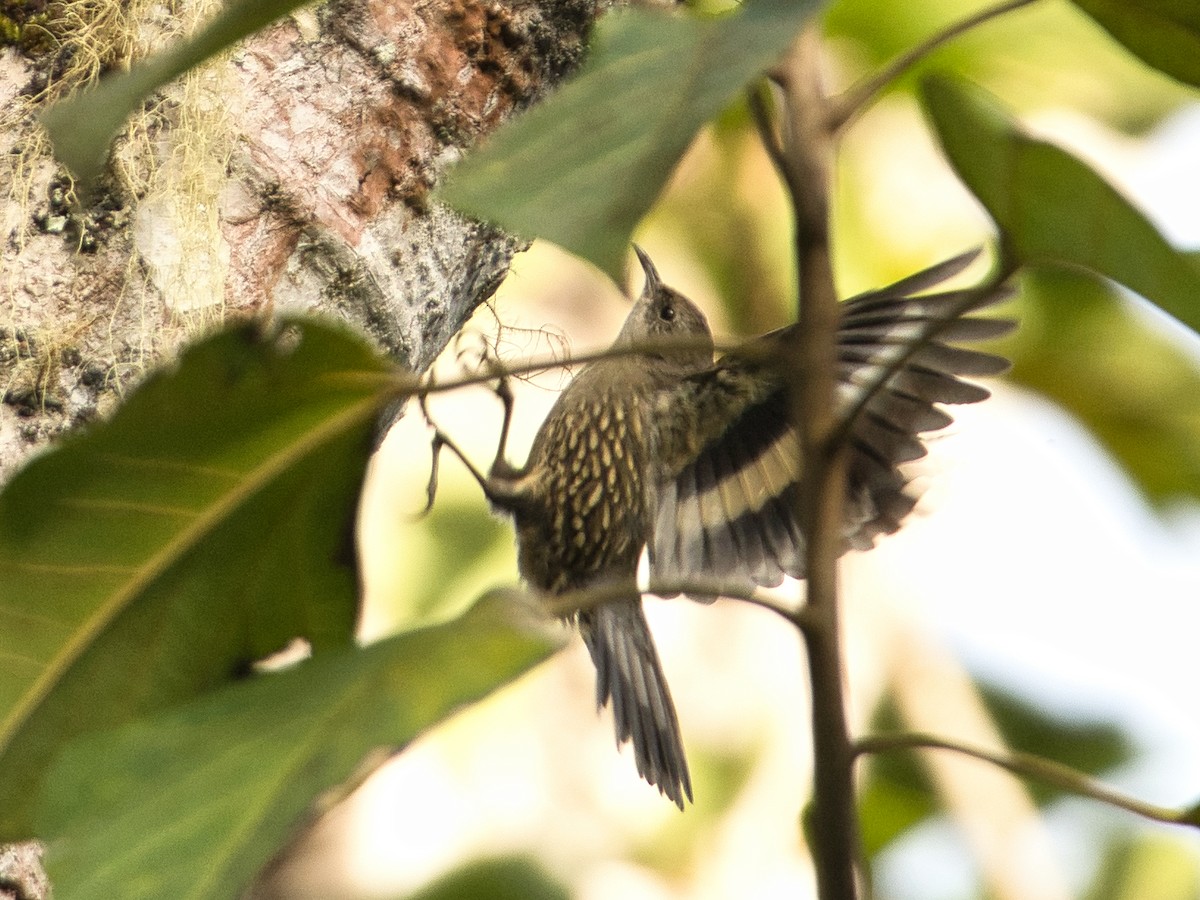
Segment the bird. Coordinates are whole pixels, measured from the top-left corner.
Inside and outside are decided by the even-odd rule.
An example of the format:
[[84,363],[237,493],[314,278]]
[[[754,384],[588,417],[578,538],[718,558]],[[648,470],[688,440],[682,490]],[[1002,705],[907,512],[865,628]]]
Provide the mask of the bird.
[[[692,301],[663,282],[648,254],[633,246],[646,280],[609,352],[581,368],[558,398],[537,432],[524,465],[508,463],[505,450],[513,398],[502,381],[505,415],[496,457],[485,476],[440,431],[434,438],[465,461],[494,509],[515,519],[520,575],[546,598],[589,591],[603,592],[601,602],[587,604],[572,615],[596,669],[596,706],[611,705],[618,745],[631,742],[638,773],[681,809],[694,798],[678,718],[644,611],[637,576],[640,559],[648,554],[651,592],[670,597],[679,590],[653,590],[659,585],[719,584],[735,596],[804,576],[804,540],[795,511],[803,467],[797,430],[789,416],[788,381],[778,357],[791,346],[797,324],[754,338],[716,359],[713,336],[705,316]],[[990,392],[966,378],[1001,374],[1009,365],[1003,357],[950,345],[1000,337],[1015,326],[1010,320],[968,316],[1009,296],[1002,286],[973,295],[962,289],[923,294],[965,269],[978,254],[976,249],[840,305],[837,345],[837,410],[859,412],[846,430],[847,471],[843,550],[870,548],[878,536],[896,531],[917,502],[900,467],[926,454],[919,435],[950,425],[951,417],[938,405],[980,402]],[[689,597],[706,603],[716,599],[705,590],[688,590]],[[936,338],[920,341],[923,329],[940,328]]]

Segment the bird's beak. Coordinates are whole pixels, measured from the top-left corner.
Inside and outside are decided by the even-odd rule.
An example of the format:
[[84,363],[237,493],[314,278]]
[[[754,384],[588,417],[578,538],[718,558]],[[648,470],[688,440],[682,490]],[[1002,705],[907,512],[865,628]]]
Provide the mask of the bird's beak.
[[633,244],[633,248],[637,256],[645,274],[646,281],[644,291],[645,295],[651,295],[655,293],[663,286],[655,267],[653,263],[647,254],[640,246]]

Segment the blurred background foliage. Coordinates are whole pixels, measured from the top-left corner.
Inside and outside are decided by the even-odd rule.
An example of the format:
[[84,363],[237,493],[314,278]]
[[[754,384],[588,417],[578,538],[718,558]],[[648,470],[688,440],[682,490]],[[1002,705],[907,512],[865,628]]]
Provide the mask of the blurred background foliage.
[[[627,759],[552,758],[590,742],[612,753],[602,725],[592,730],[584,698],[591,696],[585,666],[562,665],[557,682],[529,688],[524,702],[547,718],[532,730],[553,749],[546,768],[594,766],[584,775],[553,774],[555,793],[528,801],[541,825],[523,821],[497,840],[460,838],[444,856],[427,857],[397,883],[414,883],[477,855],[516,854],[500,863],[472,863],[445,884],[470,885],[481,865],[530,866],[518,878],[557,880],[576,897],[802,896],[808,876],[802,848],[791,848],[799,799],[775,777],[807,740],[803,693],[770,682],[800,679],[784,633],[763,682],[742,681],[732,699],[697,687],[703,699],[679,699],[702,801],[681,817],[669,816],[649,796],[625,791],[633,780]],[[834,249],[839,284],[845,296],[885,283],[994,236],[988,218],[944,164],[913,94],[922,73],[951,71],[986,86],[1033,131],[1079,154],[1146,208],[1150,201],[1127,176],[1161,126],[1197,102],[1197,95],[1136,60],[1068,3],[1043,2],[977,29],[936,52],[891,88],[849,131],[840,149],[835,176]],[[1012,384],[1049,402],[1082,424],[1156,510],[1186,513],[1200,493],[1200,358],[1194,336],[1121,289],[1076,272],[1040,268],[1021,274],[1018,297],[1003,313],[1020,319],[1021,329],[995,348],[1013,359]],[[788,205],[743,104],[735,104],[702,132],[638,235],[668,279],[706,307],[718,335],[760,333],[792,319],[795,284]],[[405,461],[381,467],[363,522],[377,535],[402,526],[409,536],[380,551],[371,570],[367,631],[449,614],[490,584],[517,578],[510,533],[486,514],[476,486],[447,465],[438,502],[427,519],[399,522],[420,507],[424,461],[411,450],[424,438],[412,415],[392,441]],[[1048,886],[1041,896],[1117,900],[1198,896],[1200,856],[1192,838],[1060,798],[1031,785],[1031,797],[1052,821],[1063,815],[1083,816],[1090,846],[1069,845],[1062,892]],[[547,354],[564,334],[574,349],[605,345],[624,318],[624,303],[598,273],[543,245],[519,259],[493,306],[475,320],[479,332],[497,335],[504,359]],[[1050,709],[1006,683],[975,684],[996,730],[1013,746],[1104,776],[1134,764],[1143,748],[1127,726],[1093,710]],[[953,0],[841,0],[825,16],[831,88],[844,89],[927,36],[984,4]],[[881,865],[905,852],[935,868],[964,865],[903,836],[935,831],[954,817],[914,756],[891,756],[865,765],[862,799],[867,848]],[[697,681],[754,666],[743,656],[731,661],[711,652],[713,636],[683,612],[665,608],[664,657],[699,658]],[[966,876],[921,884],[885,879],[875,886],[880,898],[1014,897],[983,868],[966,864]],[[458,413],[447,404],[444,423],[482,463],[490,458],[499,424],[499,403],[479,391]],[[565,378],[558,370],[521,390],[517,417],[528,438]],[[455,755],[454,742],[486,743],[488,723],[509,727],[508,713],[484,710],[437,739],[439,752]],[[902,725],[884,673],[864,695],[862,722],[880,729]],[[751,893],[730,893],[758,858],[795,852],[793,869],[773,859]],[[784,631],[781,624],[757,617],[740,637]],[[464,886],[450,893],[431,887],[429,896],[496,896]],[[552,846],[568,827],[577,829],[573,849]],[[764,814],[758,800],[772,793],[783,811]],[[726,875],[716,861],[722,853],[743,857]],[[460,758],[467,795],[481,788]],[[764,697],[746,697],[747,685],[771,684]],[[1198,196],[1195,182],[1177,185],[1181,198]],[[593,790],[570,779],[599,779],[612,775]],[[519,462],[524,451],[519,436],[511,456]]]
[[[1098,775],[1128,761],[1133,753],[1128,736],[1112,724],[1100,721],[1072,720],[1051,716],[1025,699],[982,681],[977,684],[989,714],[1008,747],[1038,748],[1038,753],[1083,772]],[[860,798],[864,846],[870,857],[881,852],[890,842],[925,819],[938,814],[935,787],[912,754],[882,754],[870,763],[870,773]],[[904,730],[904,722],[891,696],[884,695],[876,710],[869,731],[887,732]],[[1031,782],[1029,789],[1039,806],[1062,797],[1062,792]]]
[[1046,270],[1029,272],[1023,280],[1022,328],[1011,344],[1015,380],[1049,397],[1084,423],[1141,489],[1147,500],[1160,507],[1200,497],[1200,377],[1194,345],[1172,323],[1133,297],[1120,295],[1118,289],[1074,272]]

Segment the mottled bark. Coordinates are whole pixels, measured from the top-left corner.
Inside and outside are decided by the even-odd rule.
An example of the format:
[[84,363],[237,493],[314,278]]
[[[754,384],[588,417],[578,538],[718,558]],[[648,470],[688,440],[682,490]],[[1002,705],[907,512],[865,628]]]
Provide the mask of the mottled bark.
[[46,900],[50,895],[48,880],[42,866],[42,848],[36,841],[27,843],[0,846],[0,900]]
[[166,89],[118,142],[111,173],[94,204],[80,215],[69,206],[69,185],[32,120],[55,78],[78,76],[85,53],[104,69],[173,41],[181,16],[144,0],[97,11],[85,23],[61,21],[65,44],[44,52],[0,51],[0,117],[0,395],[0,478],[46,439],[104,411],[152,365],[214,320],[284,309],[310,309],[341,316],[405,364],[424,369],[502,278],[519,242],[429,202],[430,192],[450,162],[514,111],[536,100],[575,66],[595,10],[595,0],[343,0],[296,15],[269,28],[234,53]]

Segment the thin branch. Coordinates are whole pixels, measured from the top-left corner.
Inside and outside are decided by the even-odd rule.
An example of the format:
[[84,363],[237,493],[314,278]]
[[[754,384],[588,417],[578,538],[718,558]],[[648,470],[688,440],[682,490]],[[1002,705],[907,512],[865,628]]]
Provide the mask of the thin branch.
[[566,617],[610,601],[626,598],[633,592],[670,598],[681,594],[696,597],[717,597],[747,603],[770,611],[780,616],[802,631],[809,627],[808,606],[791,609],[768,598],[757,594],[752,586],[743,583],[735,584],[715,579],[693,578],[671,581],[653,581],[643,589],[633,583],[615,582],[545,597],[545,609],[554,616]]
[[937,33],[924,42],[912,48],[894,60],[883,69],[847,90],[831,102],[829,110],[829,128],[838,132],[873,102],[886,86],[900,77],[909,69],[937,49],[966,32],[993,19],[1023,7],[1031,5],[1037,0],[1008,0],[995,6],[983,9]]
[[747,95],[748,106],[753,118],[761,141],[766,152],[777,170],[782,174],[787,167],[784,151],[764,95],[769,89],[767,82],[751,87]]
[[[396,404],[417,397],[421,414],[434,433],[431,448],[431,467],[426,489],[426,503],[414,518],[420,520],[432,510],[437,494],[441,451],[446,448],[460,461],[480,486],[489,501],[503,505],[504,495],[498,492],[497,483],[480,470],[450,436],[439,427],[430,414],[426,400],[434,394],[497,382],[495,390],[504,405],[504,418],[496,453],[490,471],[494,475],[499,467],[513,471],[504,458],[513,411],[513,396],[507,382],[509,378],[532,374],[563,366],[645,353],[683,352],[698,349],[708,349],[713,346],[709,338],[683,337],[667,337],[654,340],[633,342],[578,356],[566,361],[557,358],[552,361],[534,360],[506,367],[494,359],[488,359],[483,370],[444,381],[438,381],[430,374],[418,379],[406,370],[397,367],[382,373],[356,373],[339,376],[344,380],[361,384],[382,382],[389,385]],[[722,351],[736,348],[747,358],[773,359],[776,354],[752,344],[748,346],[717,346]],[[763,601],[750,601],[767,606]]]
[[[502,364],[497,361],[490,362],[484,370],[436,382],[425,380],[418,383],[408,371],[397,369],[380,377],[375,374],[360,376],[366,380],[395,380],[398,395],[405,397],[431,395],[490,383],[506,377],[516,377],[539,374],[554,369],[586,364],[600,360],[651,353],[685,352],[698,349],[707,349],[710,345],[707,338],[680,336],[628,343],[576,355],[569,358],[534,359],[511,365]],[[723,352],[734,349],[751,354],[755,352],[753,347],[743,347],[737,343],[717,344],[716,349]]]
[[1145,802],[1121,793],[1066,765],[1032,754],[1020,752],[1000,753],[960,743],[949,739],[922,733],[900,733],[868,736],[854,743],[854,756],[912,750],[947,750],[992,764],[1017,776],[1040,782],[1074,795],[1092,799],[1160,823],[1200,827],[1200,810],[1195,806],[1183,809],[1171,808]]
[[[536,358],[513,364],[489,362],[485,370],[436,381],[425,379],[418,380],[410,371],[398,367],[381,373],[355,373],[336,376],[358,384],[389,383],[398,398],[423,397],[488,384],[507,377],[515,378],[543,373],[553,369],[584,365],[599,360],[653,353],[685,352],[710,347],[707,338],[680,336],[633,342],[582,353],[566,359],[560,357]],[[779,363],[781,369],[786,368],[786,358],[782,359],[774,346],[742,341],[717,341],[714,350],[719,353],[735,351],[745,359]]]

